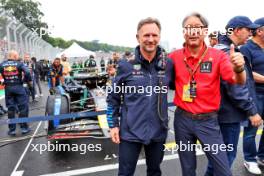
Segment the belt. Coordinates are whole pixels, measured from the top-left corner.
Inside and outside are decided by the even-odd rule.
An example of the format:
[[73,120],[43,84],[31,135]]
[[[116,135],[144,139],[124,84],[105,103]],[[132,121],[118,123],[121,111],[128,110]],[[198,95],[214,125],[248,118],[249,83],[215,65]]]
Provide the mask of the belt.
[[183,109],[179,107],[177,107],[176,111],[178,111],[184,115],[185,116],[190,118],[194,120],[204,120],[212,118],[212,116],[214,116],[218,114],[218,112],[216,111],[211,112],[207,113],[194,114],[190,112],[186,111]]

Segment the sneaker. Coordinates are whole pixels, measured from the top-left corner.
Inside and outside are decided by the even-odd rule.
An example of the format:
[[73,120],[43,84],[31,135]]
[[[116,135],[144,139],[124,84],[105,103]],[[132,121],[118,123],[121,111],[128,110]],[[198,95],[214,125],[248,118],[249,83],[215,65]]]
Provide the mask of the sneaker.
[[28,128],[21,128],[21,130],[22,134],[26,134],[30,132],[31,130]]
[[43,94],[40,94],[40,97],[43,97]]
[[15,136],[16,134],[17,133],[13,130],[9,130],[8,133],[9,136]]
[[36,99],[32,100],[32,103],[37,103],[38,101],[39,100]]
[[263,174],[262,173],[259,167],[258,168],[258,164],[255,162],[250,162],[244,161],[244,165],[248,172],[252,174],[259,175]]
[[38,98],[40,96],[37,94],[36,93],[35,98]]
[[0,116],[2,116],[6,113],[4,111],[0,109]]
[[258,165],[263,166],[264,168],[264,159],[261,159],[257,157],[257,161]]

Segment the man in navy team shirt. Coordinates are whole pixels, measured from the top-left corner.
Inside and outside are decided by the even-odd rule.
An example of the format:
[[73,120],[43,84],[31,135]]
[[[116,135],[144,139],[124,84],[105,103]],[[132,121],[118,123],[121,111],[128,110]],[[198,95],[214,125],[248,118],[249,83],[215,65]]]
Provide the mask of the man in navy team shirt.
[[[257,101],[258,111],[262,118],[264,117],[264,18],[260,18],[255,21],[255,24],[260,25],[257,29],[253,31],[253,38],[247,42],[248,43],[241,47],[241,52],[248,58],[251,65],[256,86]],[[245,162],[258,162],[258,164],[264,166],[264,134],[261,135],[258,151],[256,148],[255,138],[258,127],[253,127],[249,122],[249,126],[244,128],[243,146],[244,156]]]

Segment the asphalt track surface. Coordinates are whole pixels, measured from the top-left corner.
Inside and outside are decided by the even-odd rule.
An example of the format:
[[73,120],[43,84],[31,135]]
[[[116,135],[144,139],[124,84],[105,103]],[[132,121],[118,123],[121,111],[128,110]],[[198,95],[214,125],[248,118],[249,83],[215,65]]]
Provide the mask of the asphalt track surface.
[[[29,124],[32,130],[30,134],[34,136],[27,139],[15,142],[3,142],[3,140],[14,140],[23,137],[20,133],[19,127],[17,127],[17,133],[16,137],[8,137],[7,132],[8,129],[6,125],[1,125],[0,128],[0,176],[4,176],[11,175],[15,176],[56,175],[78,175],[101,176],[112,176],[117,175],[118,161],[118,146],[113,144],[109,139],[94,139],[90,138],[82,139],[76,139],[64,141],[54,141],[50,143],[44,134],[46,134],[44,122],[37,122]],[[163,176],[181,176],[181,168],[177,152],[166,151],[162,166]],[[245,169],[243,165],[242,141],[240,136],[238,151],[238,155],[234,164],[232,170],[234,176],[251,176]],[[30,116],[39,115],[44,115],[46,99],[48,94],[46,83],[42,83],[43,89],[45,90],[44,94],[45,96],[38,99],[39,103],[30,103]],[[75,149],[71,148],[71,151],[50,151],[40,151],[40,146],[48,145],[49,144],[65,144],[75,146]],[[203,176],[206,169],[207,163],[206,156],[201,152],[197,152],[197,176]],[[142,176],[146,175],[146,167],[144,159],[144,152],[141,153],[135,175],[138,176]],[[174,134],[172,126],[173,116],[173,108],[170,108],[169,112],[170,118],[170,127],[169,136],[167,141],[168,145],[174,142]],[[5,102],[1,99],[1,103]],[[6,116],[1,118],[7,118]]]

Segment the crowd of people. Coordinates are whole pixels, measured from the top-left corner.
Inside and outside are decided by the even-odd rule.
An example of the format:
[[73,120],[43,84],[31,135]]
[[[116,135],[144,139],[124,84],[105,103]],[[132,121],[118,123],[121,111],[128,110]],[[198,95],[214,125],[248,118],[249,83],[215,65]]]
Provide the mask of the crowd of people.
[[[14,119],[17,113],[19,117],[28,117],[29,113],[29,103],[31,98],[33,103],[38,102],[38,98],[44,96],[41,81],[47,82],[50,94],[60,93],[64,93],[64,78],[70,75],[71,71],[74,71],[74,69],[82,69],[86,68],[93,69],[97,68],[97,65],[94,56],[90,56],[84,63],[80,61],[79,67],[75,63],[71,64],[69,63],[66,56],[62,53],[61,58],[56,58],[51,62],[48,60],[40,60],[38,61],[36,57],[30,57],[27,53],[23,59],[19,56],[18,52],[12,49],[8,54],[7,58],[0,64],[0,73],[3,79],[0,82],[1,84],[5,86],[5,99],[7,110],[0,104],[0,116],[7,114],[9,119]],[[26,134],[30,132],[30,129],[27,123],[20,123],[22,134]],[[10,124],[9,127],[8,135],[12,136],[16,135],[16,124]],[[100,63],[101,71],[106,71],[106,61],[104,58],[101,58]],[[115,52],[113,55],[114,60],[118,59]],[[109,59],[109,62],[112,62],[112,59]]]

